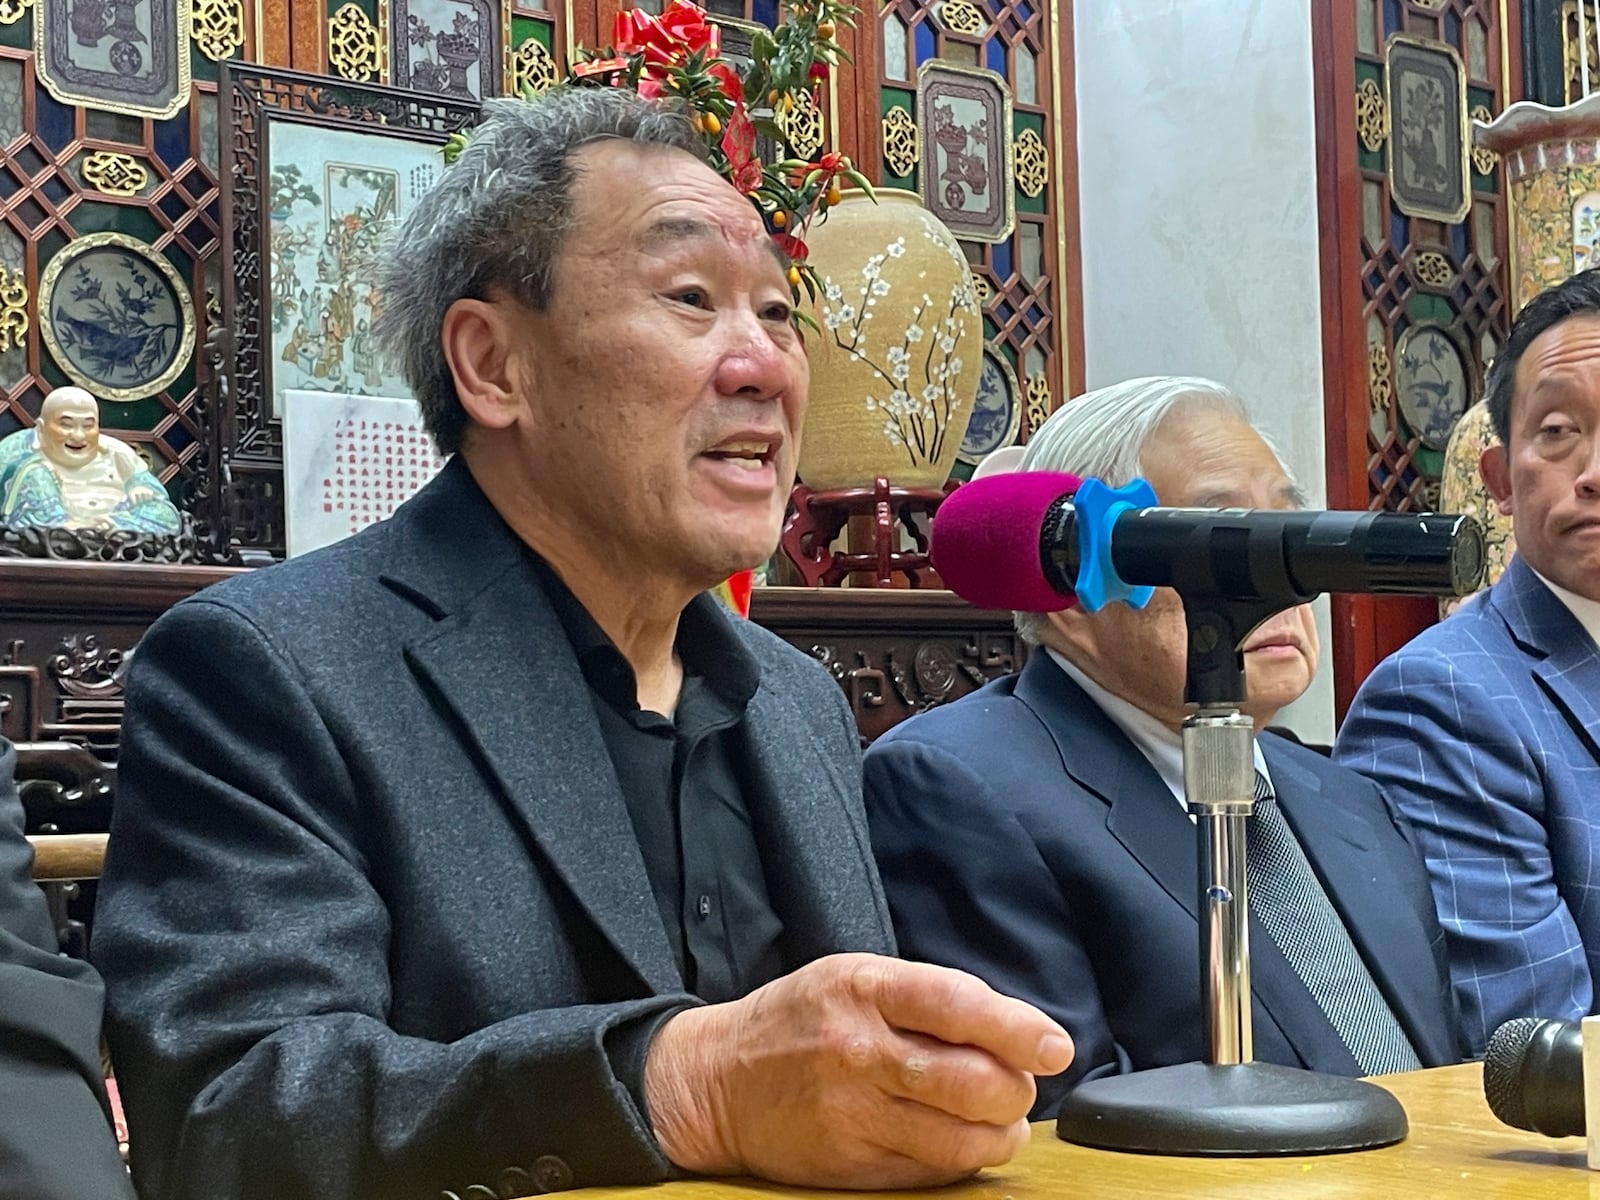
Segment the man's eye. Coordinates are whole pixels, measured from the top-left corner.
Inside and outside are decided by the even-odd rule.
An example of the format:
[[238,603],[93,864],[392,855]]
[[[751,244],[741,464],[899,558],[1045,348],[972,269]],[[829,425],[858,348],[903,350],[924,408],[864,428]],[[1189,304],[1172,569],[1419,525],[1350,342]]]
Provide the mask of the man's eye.
[[703,308],[707,306],[707,296],[704,291],[696,289],[686,289],[676,294],[676,298],[679,302],[695,308]]
[[763,307],[761,316],[765,320],[782,323],[786,323],[791,320],[793,313],[792,307],[787,304],[776,302]]

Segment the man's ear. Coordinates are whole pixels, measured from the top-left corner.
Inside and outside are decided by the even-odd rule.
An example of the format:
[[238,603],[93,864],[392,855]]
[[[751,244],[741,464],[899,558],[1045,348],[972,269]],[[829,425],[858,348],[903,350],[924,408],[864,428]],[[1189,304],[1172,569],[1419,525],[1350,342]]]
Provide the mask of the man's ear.
[[1508,457],[1505,446],[1497,443],[1483,450],[1479,459],[1479,471],[1484,483],[1496,501],[1498,510],[1502,515],[1510,516],[1513,510]]
[[524,405],[514,384],[512,355],[514,306],[509,302],[493,302],[475,299],[459,299],[448,308],[440,328],[441,346],[453,377],[457,395],[471,423],[490,429],[506,429],[515,423]]

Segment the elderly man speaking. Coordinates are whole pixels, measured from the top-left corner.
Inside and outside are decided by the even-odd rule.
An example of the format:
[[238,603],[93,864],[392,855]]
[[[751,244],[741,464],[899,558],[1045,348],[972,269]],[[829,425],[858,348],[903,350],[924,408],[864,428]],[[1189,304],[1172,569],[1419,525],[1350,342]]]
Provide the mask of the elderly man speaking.
[[[1195,831],[1185,810],[1180,730],[1185,715],[1186,626],[1178,594],[1162,588],[1144,611],[1113,604],[1093,615],[1077,608],[1047,616],[1018,614],[1018,630],[1034,649],[1022,671],[903,724],[875,743],[866,757],[866,796],[872,838],[903,953],[973,972],[999,990],[1034,1003],[1071,1029],[1078,1051],[1070,1072],[1040,1083],[1035,1116],[1049,1116],[1068,1087],[1087,1078],[1204,1058],[1206,1040],[1199,981]],[[1257,805],[1249,826],[1255,1058],[1347,1075],[1394,1071],[1457,1060],[1450,989],[1426,874],[1400,822],[1375,786],[1284,738],[1262,733],[1256,743]],[[1295,507],[1300,497],[1272,448],[1252,428],[1239,401],[1216,384],[1196,379],[1151,377],[1106,388],[1067,403],[1034,434],[1020,469],[1067,472],[1116,486],[1142,475],[1166,506],[1276,508]],[[1309,608],[1302,605],[1265,621],[1245,642],[1247,711],[1259,730],[1310,684],[1319,651]]]
[[412,209],[383,268],[386,328],[448,466],[392,519],[332,548],[222,584],[174,608],[149,630],[132,667],[113,839],[96,937],[141,1195],[155,1197],[512,1197],[576,1186],[658,1180],[684,1170],[848,1187],[947,1181],[1008,1158],[1025,1138],[1034,1076],[1064,1069],[1072,1044],[1051,1019],[961,973],[897,961],[861,809],[857,733],[838,687],[816,662],[721,608],[704,590],[773,553],[794,473],[809,376],[784,266],[752,204],[707,166],[689,118],[615,89],[559,89],[534,102],[498,101],[440,185]]

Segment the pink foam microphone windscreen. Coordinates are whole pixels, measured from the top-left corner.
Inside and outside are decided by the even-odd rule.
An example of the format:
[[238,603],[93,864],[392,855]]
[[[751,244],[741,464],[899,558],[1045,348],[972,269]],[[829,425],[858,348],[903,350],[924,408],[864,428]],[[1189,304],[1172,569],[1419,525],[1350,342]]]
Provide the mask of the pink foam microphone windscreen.
[[1073,606],[1075,597],[1054,590],[1044,575],[1040,544],[1045,517],[1052,504],[1062,496],[1076,491],[1081,481],[1075,475],[1052,472],[1020,472],[981,477],[958,488],[943,501],[932,522],[930,551],[934,567],[947,587],[978,607],[1036,612],[1059,611]]

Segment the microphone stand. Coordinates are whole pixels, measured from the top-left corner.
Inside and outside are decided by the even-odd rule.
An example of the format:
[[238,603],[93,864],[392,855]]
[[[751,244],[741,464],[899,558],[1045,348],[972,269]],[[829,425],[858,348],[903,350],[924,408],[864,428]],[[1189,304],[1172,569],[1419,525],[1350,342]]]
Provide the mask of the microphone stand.
[[1169,1155],[1252,1156],[1308,1154],[1375,1148],[1401,1141],[1408,1133],[1405,1112],[1392,1095],[1369,1082],[1253,1061],[1245,824],[1254,806],[1253,722],[1238,709],[1245,697],[1243,658],[1237,647],[1253,628],[1288,604],[1190,595],[1180,586],[1188,629],[1187,698],[1199,707],[1184,723],[1182,738],[1186,798],[1197,825],[1198,904],[1202,995],[1208,1030],[1208,1059],[1092,1080],[1067,1093],[1058,1112],[1057,1135],[1064,1140],[1099,1148]]

